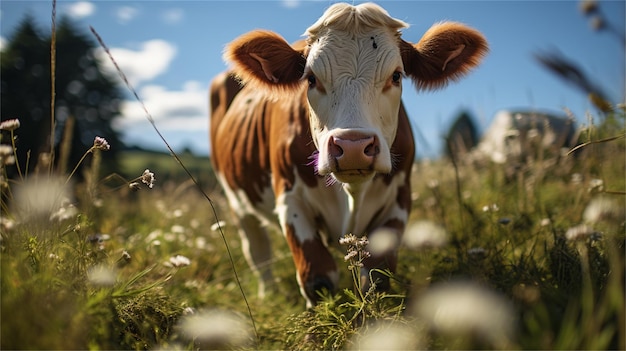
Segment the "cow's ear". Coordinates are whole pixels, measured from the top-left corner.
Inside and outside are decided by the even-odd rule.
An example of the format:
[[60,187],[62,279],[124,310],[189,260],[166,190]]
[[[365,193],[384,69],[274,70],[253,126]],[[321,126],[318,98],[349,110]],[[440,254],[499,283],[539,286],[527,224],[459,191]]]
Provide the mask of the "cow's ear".
[[413,79],[418,89],[436,89],[444,87],[451,80],[456,80],[461,78],[473,68],[477,66],[488,51],[488,44],[482,34],[476,30],[456,22],[444,22],[433,25],[416,45],[400,39],[400,49],[406,74]]
[[250,84],[259,88],[289,90],[300,86],[306,60],[303,54],[305,47],[299,47],[293,48],[278,34],[268,31],[257,30],[250,32],[239,37],[227,45],[224,54],[224,59],[232,64],[234,73],[246,84]]

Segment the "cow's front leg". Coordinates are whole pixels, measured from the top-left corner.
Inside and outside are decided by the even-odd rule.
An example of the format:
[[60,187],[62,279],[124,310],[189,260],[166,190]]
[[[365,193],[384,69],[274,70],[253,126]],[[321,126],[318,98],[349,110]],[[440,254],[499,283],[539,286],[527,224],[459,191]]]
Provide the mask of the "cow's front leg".
[[283,205],[278,207],[280,223],[292,254],[297,273],[296,275],[300,290],[307,302],[307,308],[313,307],[320,299],[319,291],[327,290],[332,293],[336,290],[338,283],[338,273],[336,264],[327,247],[318,233],[314,217],[307,205],[300,199],[285,197]]

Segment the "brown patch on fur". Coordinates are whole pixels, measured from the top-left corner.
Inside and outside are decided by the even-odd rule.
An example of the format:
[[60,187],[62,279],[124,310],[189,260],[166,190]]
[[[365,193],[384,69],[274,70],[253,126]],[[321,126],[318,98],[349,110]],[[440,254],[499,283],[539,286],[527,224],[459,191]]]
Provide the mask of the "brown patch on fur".
[[403,40],[398,41],[406,74],[412,77],[418,89],[436,89],[443,88],[450,80],[455,81],[461,78],[479,64],[488,51],[488,43],[482,34],[476,30],[456,22],[442,22],[432,26],[417,44],[412,44]]
[[280,116],[274,115],[271,135],[275,140],[275,151],[271,155],[272,172],[274,176],[274,188],[276,194],[292,189],[295,182],[295,172],[297,172],[302,181],[309,187],[316,187],[320,178],[315,173],[314,167],[310,163],[310,157],[316,149],[313,143],[308,120],[309,112],[306,97],[306,90],[302,89],[298,98],[273,102],[273,104],[282,105]]
[[390,185],[393,178],[399,171],[404,171],[407,178],[407,182],[408,184],[415,155],[415,143],[409,119],[405,108],[403,102],[401,103],[398,115],[398,124],[396,136],[391,146],[390,151],[392,157],[393,167],[392,172],[384,177],[385,184]]
[[295,266],[302,283],[306,285],[307,282],[311,282],[317,277],[327,277],[329,273],[336,271],[336,264],[328,249],[318,237],[312,240],[308,240],[300,242],[293,226],[288,223],[285,235],[292,254]]
[[398,119],[398,129],[396,137],[392,145],[391,150],[392,155],[401,155],[397,165],[397,169],[404,171],[405,177],[404,184],[398,190],[396,201],[401,208],[408,211],[410,210],[412,201],[411,198],[411,176],[412,168],[414,163],[415,151],[414,137],[411,128],[410,122],[403,103],[401,102]]
[[[211,119],[211,160],[215,169],[223,175],[231,188],[244,190],[253,204],[261,201],[261,191],[270,186],[269,141],[270,115],[265,113],[268,103],[261,94],[256,94],[246,87],[228,105],[228,99],[216,98],[228,93],[215,93],[213,87],[217,90],[229,90],[235,79],[230,75],[227,81],[218,80],[212,83],[212,96],[217,96],[212,101],[211,111],[215,111]],[[228,106],[226,112],[222,116],[222,111],[226,109],[223,105]]]

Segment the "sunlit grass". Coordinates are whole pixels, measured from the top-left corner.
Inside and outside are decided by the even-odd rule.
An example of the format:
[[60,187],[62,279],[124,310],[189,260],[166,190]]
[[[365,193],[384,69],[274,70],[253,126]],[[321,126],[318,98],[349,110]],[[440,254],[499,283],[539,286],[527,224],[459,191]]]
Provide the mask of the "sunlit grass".
[[[251,327],[247,309],[237,287],[215,222],[220,219],[245,291],[255,297],[256,282],[239,249],[239,240],[220,191],[215,187],[208,195],[217,202],[219,218],[215,218],[203,197],[183,179],[160,182],[158,174],[142,174],[123,185],[99,182],[95,192],[86,185],[76,184],[74,195],[58,192],[65,179],[52,183],[30,176],[4,184],[2,233],[2,348],[55,348],[136,349],[165,348],[193,349],[211,345],[249,349],[309,349],[366,348],[370,335],[392,333],[414,336],[399,343],[397,347],[454,348],[621,348],[624,344],[624,139],[594,145],[578,156],[558,161],[567,163],[566,172],[559,163],[529,165],[524,175],[509,179],[496,167],[459,166],[457,179],[453,166],[444,160],[418,164],[414,176],[414,209],[401,250],[398,272],[392,278],[392,291],[384,295],[371,291],[360,295],[349,268],[359,262],[345,262],[341,283],[344,290],[307,312],[295,281],[295,271],[287,248],[279,233],[274,233],[276,290],[264,300],[251,299],[250,304],[259,334],[258,341],[246,331]],[[436,325],[428,311],[418,306],[436,294],[438,286],[469,283],[467,299],[475,289],[498,297],[490,300],[504,301],[511,321],[506,333],[489,336],[489,314],[469,313],[488,320],[436,320]],[[201,311],[227,311],[237,318],[242,334],[215,340],[209,334],[190,337],[185,323],[209,317]],[[33,218],[19,213],[20,188],[32,186],[37,199],[48,199]],[[444,309],[458,299],[454,297],[427,304]],[[342,262],[347,252],[334,252],[338,262]],[[135,181],[143,187],[134,191],[128,185]],[[457,330],[454,323],[462,323],[467,328]],[[194,327],[192,335],[204,329]],[[479,300],[467,304],[481,306]]]
[[[313,309],[305,310],[288,247],[279,232],[272,233],[276,285],[264,300],[241,296],[256,296],[257,283],[242,254],[236,228],[231,225],[228,208],[206,159],[183,155],[176,160],[203,181],[194,184],[169,155],[147,160],[145,152],[122,155],[120,174],[131,174],[128,180],[117,174],[100,174],[100,153],[109,150],[107,141],[97,136],[81,160],[92,158],[83,182],[74,184],[78,164],[66,175],[22,173],[28,160],[17,160],[14,141],[19,134],[19,120],[4,121],[0,126],[11,138],[0,147],[0,269],[1,303],[0,348],[7,349],[311,349],[626,349],[625,332],[624,280],[626,161],[624,106],[606,110],[581,133],[580,148],[568,155],[534,155],[510,172],[498,165],[452,163],[445,160],[418,163],[413,174],[413,211],[400,251],[397,274],[391,276],[391,292],[377,293],[372,289],[362,292],[357,270],[366,252],[394,245],[373,237],[369,246],[355,237],[347,252],[333,252],[342,270],[340,293],[326,297]],[[8,167],[17,167],[17,179],[6,179]]]

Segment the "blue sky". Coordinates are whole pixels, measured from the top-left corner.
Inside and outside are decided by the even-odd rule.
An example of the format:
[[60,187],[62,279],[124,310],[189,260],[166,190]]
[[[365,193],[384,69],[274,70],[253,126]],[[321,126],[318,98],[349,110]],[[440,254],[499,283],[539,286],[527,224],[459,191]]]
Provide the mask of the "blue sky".
[[[560,112],[567,106],[584,124],[587,112],[596,113],[584,95],[540,67],[532,57],[532,53],[555,50],[576,61],[592,77],[599,82],[614,102],[624,102],[625,77],[624,47],[614,36],[604,32],[594,32],[581,12],[577,1],[378,1],[392,16],[409,23],[411,27],[403,31],[404,40],[416,42],[432,24],[442,20],[451,20],[463,22],[483,32],[490,44],[490,52],[481,66],[463,80],[438,91],[416,93],[409,81],[405,81],[403,97],[415,132],[424,136],[426,142],[418,141],[418,156],[434,156],[441,150],[442,137],[455,116],[464,109],[470,110],[483,130],[497,111],[504,109],[527,108],[545,111]],[[224,46],[240,34],[259,28],[272,30],[282,35],[290,42],[297,40],[309,25],[313,23],[333,1],[305,1],[295,0],[273,1],[58,1],[57,16],[66,15],[72,17],[87,33],[92,25],[102,37],[144,101],[166,138],[177,151],[187,147],[200,154],[208,154],[208,107],[207,88],[212,77],[227,68],[221,57]],[[1,0],[0,5],[0,47],[5,44],[18,22],[28,13],[32,14],[44,30],[51,27],[51,1],[21,1]],[[123,116],[116,125],[127,143],[163,150],[164,146],[150,126],[138,105],[128,93],[128,101],[123,104]],[[600,7],[610,22],[624,32],[625,1],[599,1]],[[110,63],[104,59],[103,64],[110,68]]]

